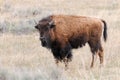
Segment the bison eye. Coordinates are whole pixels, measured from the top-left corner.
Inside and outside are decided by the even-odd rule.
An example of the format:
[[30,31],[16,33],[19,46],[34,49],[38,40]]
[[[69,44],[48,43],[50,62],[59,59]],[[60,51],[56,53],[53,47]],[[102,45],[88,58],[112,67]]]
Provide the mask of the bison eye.
[[54,24],[50,26],[50,28],[54,28],[56,26]]

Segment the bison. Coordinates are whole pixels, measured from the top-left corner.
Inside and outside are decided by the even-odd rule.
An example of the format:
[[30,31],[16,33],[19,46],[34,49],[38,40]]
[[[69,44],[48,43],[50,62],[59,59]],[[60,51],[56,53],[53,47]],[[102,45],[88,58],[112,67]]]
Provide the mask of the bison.
[[104,63],[103,62],[104,55],[103,48],[101,44],[101,40],[102,32],[103,30],[103,34],[104,40],[105,42],[107,38],[107,26],[105,21],[101,19],[94,18],[82,16],[66,15],[50,15],[40,20],[39,23],[34,27],[39,31],[40,35],[41,45],[51,50],[51,52],[52,52],[57,64],[60,62],[64,62],[66,67],[67,67],[68,61],[69,63],[72,59],[72,54],[71,50],[77,48],[85,46],[86,42],[89,45],[92,53],[92,58],[91,67],[93,67],[94,63],[94,55],[97,54],[98,54],[100,60],[100,64]]

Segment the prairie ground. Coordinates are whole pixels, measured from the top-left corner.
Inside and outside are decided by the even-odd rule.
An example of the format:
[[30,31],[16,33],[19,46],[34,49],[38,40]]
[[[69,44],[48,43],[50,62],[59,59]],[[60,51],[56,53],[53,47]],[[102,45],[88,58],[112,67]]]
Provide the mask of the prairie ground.
[[[21,0],[0,0],[0,80],[120,80],[120,26],[120,3],[119,5],[120,0],[99,0],[101,1],[95,0]],[[67,71],[64,68],[64,66],[61,62],[58,67],[56,65],[53,57],[51,52],[47,49],[42,47],[39,40],[39,34],[34,28],[35,24],[34,21],[38,21],[42,18],[49,15],[52,14],[58,14],[77,15],[81,15],[85,16],[96,17],[102,19],[103,19],[107,22],[108,30],[108,37],[107,42],[104,42],[102,38],[102,43],[104,48],[105,58],[104,56],[105,63],[104,61],[104,66],[100,68],[98,55],[96,58],[95,65],[93,69],[90,69],[90,64],[92,56],[88,45],[86,43],[86,46],[82,48],[72,50],[73,54],[73,59],[71,63],[70,61],[69,68]]]

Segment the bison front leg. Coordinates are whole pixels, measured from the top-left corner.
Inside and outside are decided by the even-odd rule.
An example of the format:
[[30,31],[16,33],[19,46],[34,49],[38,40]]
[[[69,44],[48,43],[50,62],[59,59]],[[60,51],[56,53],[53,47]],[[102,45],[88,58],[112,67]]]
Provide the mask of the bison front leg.
[[61,48],[60,55],[61,53],[62,61],[64,62],[66,70],[68,67],[68,61],[69,63],[72,59],[72,55],[71,50],[72,48],[70,44],[66,44],[65,46]]
[[59,64],[59,60],[57,59],[55,59],[55,62],[58,67]]
[[67,58],[64,58],[63,61],[65,65],[65,68],[67,71],[68,67],[68,62]]
[[59,62],[61,62],[61,60],[60,49],[56,47],[53,47],[51,50],[55,59],[55,62],[58,67]]
[[72,54],[70,50],[67,54],[66,52],[66,55],[64,59],[63,60],[63,61],[65,65],[65,69],[67,70],[68,68],[68,64],[72,59]]

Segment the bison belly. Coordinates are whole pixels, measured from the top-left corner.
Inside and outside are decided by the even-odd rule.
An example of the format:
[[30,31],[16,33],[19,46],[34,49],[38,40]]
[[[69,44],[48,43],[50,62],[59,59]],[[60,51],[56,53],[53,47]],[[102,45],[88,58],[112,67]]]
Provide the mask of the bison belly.
[[69,41],[72,47],[72,48],[76,48],[84,46],[85,44],[88,40],[87,36],[82,35],[82,36],[71,38]]

